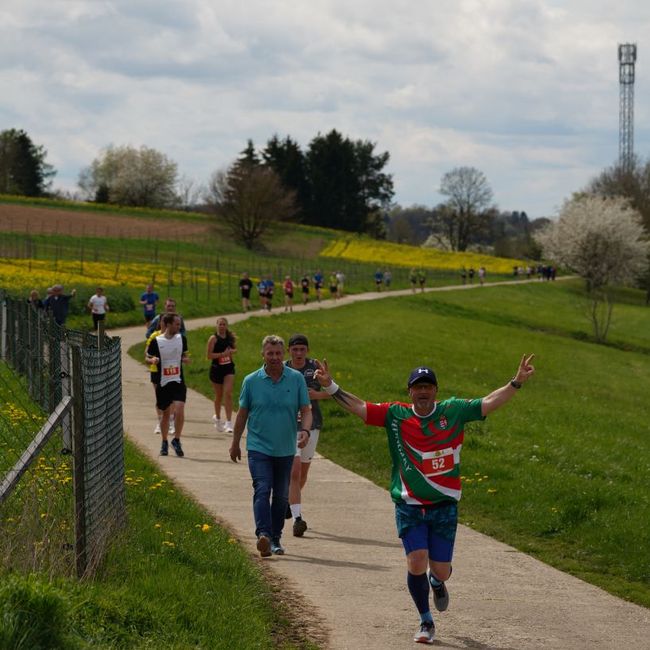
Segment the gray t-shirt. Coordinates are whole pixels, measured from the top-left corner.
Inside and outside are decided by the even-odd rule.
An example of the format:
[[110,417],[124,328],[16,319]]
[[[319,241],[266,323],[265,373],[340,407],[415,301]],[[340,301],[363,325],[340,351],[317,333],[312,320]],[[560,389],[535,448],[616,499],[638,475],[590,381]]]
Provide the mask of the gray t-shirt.
[[[321,387],[318,381],[314,378],[314,374],[317,368],[313,360],[308,358],[307,357],[305,364],[302,368],[294,368],[290,359],[285,362],[288,367],[300,372],[303,376],[307,385],[308,389],[320,390]],[[311,400],[312,414],[312,429],[322,429],[322,416],[319,404],[319,400]]]

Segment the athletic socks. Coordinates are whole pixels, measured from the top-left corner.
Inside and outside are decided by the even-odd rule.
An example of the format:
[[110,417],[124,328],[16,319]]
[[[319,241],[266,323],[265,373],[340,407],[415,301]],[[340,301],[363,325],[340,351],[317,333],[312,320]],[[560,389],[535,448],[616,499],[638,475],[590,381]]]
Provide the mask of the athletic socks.
[[429,602],[429,594],[430,588],[426,573],[415,575],[407,572],[407,586],[421,618],[421,622],[432,621]]
[[301,516],[301,504],[292,504],[294,505],[290,505],[290,508],[292,516],[294,520]]

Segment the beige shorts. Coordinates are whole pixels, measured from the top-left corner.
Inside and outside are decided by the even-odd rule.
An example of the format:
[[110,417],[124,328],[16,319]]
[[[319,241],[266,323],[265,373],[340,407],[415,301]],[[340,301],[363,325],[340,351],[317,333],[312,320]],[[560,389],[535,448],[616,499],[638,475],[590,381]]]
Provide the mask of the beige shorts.
[[[312,429],[310,432],[310,436],[307,445],[301,449],[301,448],[296,447],[296,451],[295,456],[300,456],[303,463],[310,463],[315,453],[316,447],[319,437],[320,429]],[[298,437],[297,440],[298,443]]]

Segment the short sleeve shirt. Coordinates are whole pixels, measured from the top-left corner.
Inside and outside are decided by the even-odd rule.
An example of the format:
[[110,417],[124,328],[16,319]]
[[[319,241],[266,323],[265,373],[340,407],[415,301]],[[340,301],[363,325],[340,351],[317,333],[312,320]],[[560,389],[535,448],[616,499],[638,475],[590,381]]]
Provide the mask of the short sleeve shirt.
[[481,412],[482,399],[465,400],[453,397],[437,403],[432,414],[423,418],[416,415],[411,404],[395,402],[378,404],[367,403],[366,425],[383,426],[386,430],[392,463],[390,493],[394,502],[418,505],[427,505],[444,501],[459,501],[461,497],[460,457],[464,436],[464,426],[467,422],[485,419]]
[[[287,367],[292,368],[303,375],[305,381],[308,389],[319,390],[321,389],[320,383],[315,379],[316,364],[313,359],[305,359],[305,364],[301,369],[293,368],[289,359],[286,363]],[[322,429],[322,414],[320,409],[319,400],[311,400],[312,422],[312,429]]]
[[294,456],[296,449],[296,417],[300,408],[310,404],[307,386],[301,373],[284,366],[283,372],[278,381],[274,381],[266,372],[264,367],[246,376],[242,385],[239,402],[240,407],[248,410],[246,450],[254,450],[270,456]]
[[146,301],[143,305],[145,315],[155,315],[156,309],[156,303],[159,299],[159,295],[155,292],[146,292],[141,295],[140,301]]

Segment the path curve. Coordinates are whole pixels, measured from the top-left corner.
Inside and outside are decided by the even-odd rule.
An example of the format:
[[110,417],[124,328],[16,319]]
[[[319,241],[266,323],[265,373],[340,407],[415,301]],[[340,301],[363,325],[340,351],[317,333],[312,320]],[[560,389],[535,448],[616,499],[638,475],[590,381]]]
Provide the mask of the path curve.
[[[333,650],[414,648],[412,640],[418,618],[405,584],[405,564],[401,544],[395,533],[393,507],[387,492],[367,480],[317,455],[304,493],[305,513],[310,528],[302,539],[292,538],[290,530],[284,532],[287,554],[263,562],[304,596],[304,602],[324,621],[329,634],[328,648]],[[622,600],[467,527],[459,526],[454,559],[454,574],[449,583],[451,602],[449,611],[437,616],[437,648],[500,650],[557,649],[641,650],[650,647],[650,610]],[[143,341],[143,327],[110,331],[122,339],[124,419],[126,432],[175,482],[228,526],[255,556],[252,511],[252,487],[246,463],[233,464],[227,455],[232,435],[215,431],[211,424],[212,401],[189,389],[186,421],[183,435],[186,458],[158,457],[159,437],[153,434],[153,394],[145,368],[126,354],[131,345]],[[357,301],[412,294],[410,290],[352,295],[342,299],[294,307],[295,311],[342,306]],[[188,329],[214,325],[215,317],[186,321]],[[477,284],[427,289],[431,291],[478,289]],[[228,315],[231,324],[264,313]],[[482,290],[505,284],[522,284],[523,280],[485,285]]]

